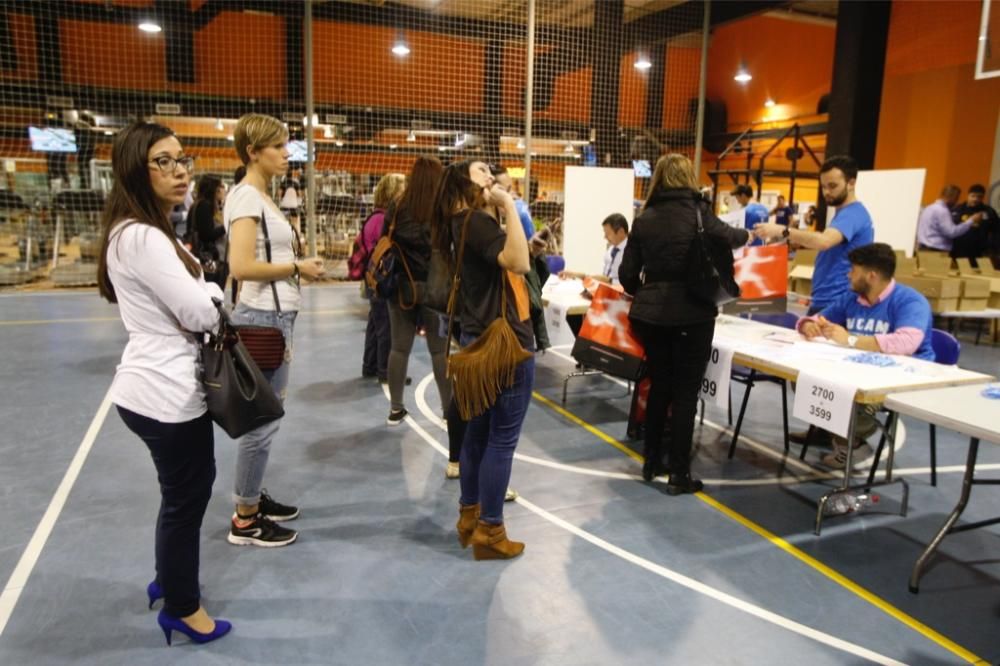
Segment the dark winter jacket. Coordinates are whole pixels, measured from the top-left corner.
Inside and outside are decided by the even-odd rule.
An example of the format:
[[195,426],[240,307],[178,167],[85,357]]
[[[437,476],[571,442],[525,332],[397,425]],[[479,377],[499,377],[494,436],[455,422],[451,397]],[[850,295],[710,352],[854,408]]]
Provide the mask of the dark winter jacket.
[[625,291],[635,297],[630,312],[630,319],[661,326],[675,326],[706,322],[716,318],[717,309],[712,305],[691,297],[686,286],[689,252],[697,231],[696,206],[701,206],[703,225],[710,242],[723,243],[726,247],[735,248],[747,243],[750,234],[744,229],[736,229],[720,221],[703,201],[698,193],[688,189],[660,189],[655,193],[646,208],[634,222],[619,270],[619,279]]
[[[398,212],[393,239],[400,248],[415,282],[426,282],[431,254],[431,242],[429,225],[419,223],[413,219],[407,208],[401,208]],[[396,215],[396,207],[394,203],[386,213],[383,228],[382,235],[386,235],[393,216]]]

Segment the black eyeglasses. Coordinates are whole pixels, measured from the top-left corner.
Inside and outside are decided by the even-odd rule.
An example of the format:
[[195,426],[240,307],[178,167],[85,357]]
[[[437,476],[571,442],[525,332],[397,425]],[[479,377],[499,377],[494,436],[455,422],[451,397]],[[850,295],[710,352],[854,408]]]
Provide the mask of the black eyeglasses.
[[176,159],[167,155],[161,155],[153,159],[148,163],[154,165],[164,174],[171,174],[175,172],[178,165],[182,166],[190,174],[193,170],[195,159],[190,156],[183,156]]

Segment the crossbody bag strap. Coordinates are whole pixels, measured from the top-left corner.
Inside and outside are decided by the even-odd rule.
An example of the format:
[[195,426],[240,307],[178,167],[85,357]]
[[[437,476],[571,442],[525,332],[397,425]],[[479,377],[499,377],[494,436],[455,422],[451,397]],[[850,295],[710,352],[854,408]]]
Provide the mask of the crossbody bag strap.
[[[261,218],[261,222],[264,238],[265,253],[268,263],[272,263],[272,256],[271,245],[266,218],[266,209],[262,209]],[[275,281],[271,280],[270,284],[273,296],[275,302],[276,312],[280,314],[281,312],[280,302],[278,296]]]
[[446,309],[448,316],[446,335],[446,345],[445,356],[446,360],[450,354],[451,346],[451,334],[454,316],[454,310],[456,297],[461,279],[461,270],[464,253],[467,230],[473,210],[470,208],[463,222],[459,245],[457,255],[457,260],[452,281],[452,286],[449,295]]

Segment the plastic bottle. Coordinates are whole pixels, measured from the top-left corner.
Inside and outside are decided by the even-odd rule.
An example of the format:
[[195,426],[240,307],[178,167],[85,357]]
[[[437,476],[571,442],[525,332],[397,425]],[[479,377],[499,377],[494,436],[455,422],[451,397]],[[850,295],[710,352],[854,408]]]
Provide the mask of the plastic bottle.
[[858,511],[868,506],[876,504],[880,501],[880,496],[876,494],[861,493],[855,494],[845,492],[834,495],[827,504],[827,511],[828,515],[840,515]]

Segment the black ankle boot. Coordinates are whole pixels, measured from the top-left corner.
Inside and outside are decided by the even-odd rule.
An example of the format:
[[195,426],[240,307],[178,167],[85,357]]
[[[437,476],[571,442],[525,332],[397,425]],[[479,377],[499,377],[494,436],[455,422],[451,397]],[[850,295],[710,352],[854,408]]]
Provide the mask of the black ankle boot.
[[694,479],[690,476],[690,473],[671,474],[668,480],[667,489],[667,493],[672,496],[688,493],[695,493],[700,491],[704,488],[702,481]]
[[669,467],[661,461],[654,458],[647,458],[643,464],[642,473],[644,481],[648,482],[652,482],[655,477],[667,474],[670,472]]

